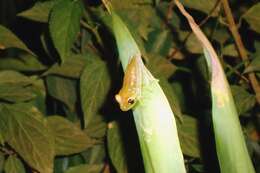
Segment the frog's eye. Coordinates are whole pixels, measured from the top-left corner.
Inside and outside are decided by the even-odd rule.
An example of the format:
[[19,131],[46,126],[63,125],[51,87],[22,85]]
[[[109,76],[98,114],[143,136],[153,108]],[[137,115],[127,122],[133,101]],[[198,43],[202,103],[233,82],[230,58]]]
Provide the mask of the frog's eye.
[[130,104],[131,105],[135,103],[135,99],[131,98],[130,97],[127,101],[129,105]]

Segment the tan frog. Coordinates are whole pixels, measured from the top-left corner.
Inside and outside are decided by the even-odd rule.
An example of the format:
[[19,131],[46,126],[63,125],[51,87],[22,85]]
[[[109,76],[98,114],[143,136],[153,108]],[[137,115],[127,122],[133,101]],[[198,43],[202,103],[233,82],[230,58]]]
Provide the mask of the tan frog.
[[117,95],[115,95],[115,97],[116,101],[119,103],[121,111],[127,111],[134,107],[136,103],[139,99],[141,97],[142,77],[142,69],[143,63],[141,57],[142,56],[134,56],[130,61],[126,69],[123,81],[123,85],[121,89]]

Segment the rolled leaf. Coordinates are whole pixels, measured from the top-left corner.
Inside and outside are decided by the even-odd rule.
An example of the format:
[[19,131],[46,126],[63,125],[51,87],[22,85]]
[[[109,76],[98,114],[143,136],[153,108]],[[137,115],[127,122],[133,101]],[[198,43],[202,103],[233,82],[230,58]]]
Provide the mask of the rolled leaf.
[[216,145],[217,153],[221,171],[223,173],[255,173],[254,169],[248,153],[242,130],[239,121],[237,112],[227,79],[224,72],[216,53],[214,49],[209,41],[200,29],[191,16],[187,13],[182,5],[176,0],[176,4],[182,13],[187,19],[194,33],[198,39],[200,43],[203,48],[205,57],[211,74],[211,79],[210,83],[211,87],[212,103],[212,117],[215,136]]
[[[162,90],[157,80],[155,80],[142,88],[142,97],[135,107],[133,109],[134,118],[139,138],[146,173],[156,173],[154,172],[166,173],[170,172],[175,173],[182,173],[186,172],[178,137],[175,119],[167,99]],[[130,58],[137,54],[141,53],[135,41],[127,28],[120,18],[115,12],[112,12],[112,27],[116,40],[120,58],[123,68],[125,71]],[[144,73],[144,78],[150,79],[148,75]]]

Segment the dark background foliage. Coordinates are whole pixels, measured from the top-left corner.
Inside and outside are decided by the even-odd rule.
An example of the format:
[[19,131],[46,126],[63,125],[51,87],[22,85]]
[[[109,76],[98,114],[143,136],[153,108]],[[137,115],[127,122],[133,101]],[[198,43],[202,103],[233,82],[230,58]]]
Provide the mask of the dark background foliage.
[[[143,165],[136,132],[131,112],[121,112],[114,98],[122,83],[123,73],[119,63],[116,45],[110,29],[109,16],[104,7],[100,1],[60,0],[0,0],[0,7],[0,159],[0,172],[11,173],[36,172],[47,173],[54,171],[55,173],[120,172],[144,172]],[[113,7],[121,16],[141,48],[147,66],[158,79],[169,101],[177,120],[178,131],[182,149],[185,157],[186,168],[188,173],[219,172],[219,168],[215,148],[211,119],[211,108],[208,73],[201,47],[192,33],[186,21],[174,5],[173,1],[161,0],[112,0]],[[256,100],[256,94],[250,84],[250,80],[247,75],[254,72],[259,79],[260,63],[260,3],[256,0],[231,0],[230,4],[240,35],[249,55],[249,65],[245,67],[246,62],[241,60],[233,38],[228,28],[226,18],[219,0],[181,0],[185,6],[194,17],[216,49],[230,84],[237,108],[250,154],[257,172],[260,171],[260,164],[259,127],[260,119],[259,104]]]

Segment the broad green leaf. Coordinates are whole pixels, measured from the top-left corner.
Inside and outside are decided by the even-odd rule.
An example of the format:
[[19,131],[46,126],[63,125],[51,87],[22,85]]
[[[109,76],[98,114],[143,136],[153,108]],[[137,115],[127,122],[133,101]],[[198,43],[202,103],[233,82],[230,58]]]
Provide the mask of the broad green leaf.
[[61,0],[55,4],[51,12],[50,17],[49,26],[51,37],[53,41],[54,45],[58,52],[60,56],[62,62],[64,62],[69,56],[72,45],[75,40],[80,28],[80,20],[82,12],[82,8],[83,4],[79,1],[71,0]]
[[29,87],[25,87],[17,85],[8,85],[0,84],[0,99],[11,102],[22,102],[32,100],[36,96]]
[[27,46],[13,33],[8,29],[1,25],[0,26],[0,50],[2,49],[13,48],[17,48],[27,51],[29,53],[33,54],[31,50],[29,50]]
[[[152,31],[152,27],[150,26],[159,26],[160,24],[160,19],[157,14],[156,16],[156,11],[154,7],[151,5],[148,5],[144,6],[140,6],[138,10],[135,6],[135,8],[133,12],[131,9],[132,15],[132,21],[136,22],[138,25],[138,27],[136,29],[140,35],[144,40],[147,40],[147,35]],[[142,15],[142,17],[139,16]]]
[[[217,1],[218,0],[180,0],[180,3],[181,1],[183,5],[189,8],[195,9],[205,13],[208,14],[214,7]],[[213,15],[217,15],[216,11],[214,14],[213,12]],[[215,10],[218,11],[220,10]]]
[[53,76],[51,75],[46,78],[48,90],[48,92],[51,96],[65,104],[70,111],[74,112],[75,110],[75,106],[77,98],[76,91],[76,81],[71,79],[61,77],[57,76]]
[[105,134],[107,129],[107,124],[104,120],[104,116],[103,118],[102,115],[97,114],[94,118],[90,125],[84,130],[87,134],[90,134],[88,135],[94,138],[99,138],[99,139],[104,137]]
[[36,96],[30,103],[39,109],[39,111],[43,113],[44,115],[46,114],[48,110],[47,111],[46,98],[46,89],[45,84],[43,79],[39,79],[38,76],[33,76],[38,79],[36,79],[33,81],[32,86],[30,86],[31,89]]
[[[195,35],[193,34],[191,34],[188,38],[185,43],[185,48],[190,52],[194,54],[202,54],[203,52],[203,51],[202,47],[198,44],[197,43],[197,39]],[[179,33],[178,33],[180,37],[181,41],[182,40],[186,39],[186,36],[190,33],[186,31],[179,31]]]
[[14,71],[3,71],[1,72],[0,73],[0,99],[7,101],[14,102],[19,102],[26,101],[30,100],[35,97],[35,95],[32,91],[29,86],[30,85],[32,84],[33,80],[22,74]]
[[83,131],[75,124],[64,118],[60,116],[51,116],[47,118],[48,125],[49,127],[53,132],[55,140],[55,151],[56,155],[68,155],[78,153],[84,150],[93,145],[94,145],[95,141],[92,139]]
[[254,72],[260,72],[260,55],[258,55],[258,56],[254,58],[246,68],[244,72],[244,73],[248,73],[256,71]]
[[87,164],[104,164],[104,161],[106,157],[107,151],[106,153],[106,149],[104,145],[104,144],[100,145],[95,145],[92,147],[81,153],[85,160]]
[[259,41],[255,41],[254,48],[255,48],[255,52],[251,55],[253,59],[247,67],[245,68],[244,73],[256,72],[260,72],[260,43]]
[[123,139],[120,132],[119,126],[117,122],[110,122],[108,125],[107,140],[108,144],[108,150],[109,156],[113,165],[118,173],[126,173],[128,172],[127,165],[126,154],[123,145]]
[[0,69],[3,70],[12,70],[29,72],[32,71],[41,71],[46,69],[47,67],[40,62],[37,57],[33,56],[33,55],[21,53],[16,57],[1,57],[0,60]]
[[[142,0],[133,0],[131,1],[127,0],[123,3],[119,0],[113,0],[111,2],[114,8],[115,9],[124,17],[124,21],[128,27],[132,32],[135,39],[137,39],[134,32],[139,33],[138,37],[140,37],[145,40],[147,40],[148,35],[152,30],[152,26],[157,26],[159,29],[160,25],[160,18],[157,14],[156,16],[156,11],[154,7],[151,5],[153,5],[152,1]],[[144,3],[145,5],[141,4]]]
[[180,142],[183,153],[189,156],[194,157],[200,157],[200,152],[199,137],[198,130],[199,132],[198,125],[198,121],[194,118],[190,116],[187,115],[183,115],[182,118],[182,123],[177,123],[178,127],[178,135],[179,133]]
[[[156,6],[157,14],[157,15],[160,14],[161,18],[164,18],[164,20],[167,20],[167,24],[169,25],[169,28],[174,28],[174,30],[179,30],[182,24],[181,25],[181,20],[179,16],[178,15],[175,10],[169,11],[170,4],[171,2],[162,1]],[[163,28],[163,32],[165,29],[167,28]],[[162,31],[162,28],[160,27],[161,29],[160,30]]]
[[23,164],[20,159],[19,159],[14,155],[10,155],[7,159],[5,163],[4,169],[5,171],[5,173],[25,173],[25,169]]
[[211,89],[212,103],[212,119],[214,130],[216,145],[217,154],[219,162],[221,173],[254,173],[255,171],[250,158],[245,141],[238,117],[238,116],[228,82],[220,62],[214,49],[209,41],[205,35],[201,30],[192,17],[177,0],[175,2],[181,12],[186,18],[188,20],[189,24],[199,41],[198,43],[203,47],[204,55],[206,59],[210,73],[211,77],[210,85]]
[[260,6],[260,2],[257,3],[250,8],[242,17],[247,21],[252,29],[257,32],[260,33],[260,12],[259,14]]
[[114,0],[112,1],[111,2],[111,3],[114,9],[117,9],[115,10],[120,11],[128,9],[142,8],[142,6],[152,6],[153,4],[152,5],[153,1],[152,3],[153,0],[125,0],[123,4],[120,0]]
[[212,33],[212,39],[218,41],[221,45],[225,45],[223,44],[231,37],[227,28],[218,28],[218,29],[213,32],[215,33]]
[[110,81],[109,72],[105,62],[102,61],[96,58],[96,59],[89,60],[85,67],[80,79],[80,85],[81,101],[82,107],[84,114],[84,126],[85,128],[89,128],[94,127],[100,123],[104,122],[104,117],[102,117],[101,113],[101,109],[107,98],[108,91],[110,90]]
[[61,64],[55,64],[47,71],[43,74],[44,76],[53,74],[55,75],[59,75],[64,77],[79,78],[82,72],[87,61],[84,57],[78,55],[73,57],[72,57],[64,61],[64,63],[60,65]]
[[104,165],[102,164],[98,165],[90,164],[92,165],[86,164],[81,164],[83,165],[79,165],[77,166],[71,167],[63,173],[100,173],[100,172],[104,167]]
[[135,5],[139,5],[136,3],[140,2],[138,3],[143,3],[147,1],[145,0],[125,0],[123,4],[120,0],[113,0],[115,1],[111,1],[113,8],[118,9],[122,9],[120,10],[128,8],[134,8]]
[[148,39],[145,45],[148,53],[149,52],[151,53],[153,52],[158,54],[162,56],[167,56],[169,53],[170,48],[174,47],[173,46],[173,39],[169,30],[164,30],[162,31],[161,29],[157,29],[149,33],[148,38]]
[[52,8],[56,2],[52,0],[48,0],[50,1],[38,2],[36,2],[33,7],[18,14],[18,16],[24,17],[24,18],[38,22],[42,22],[44,23],[48,22],[49,15]]
[[[43,79],[39,78],[37,77],[39,76],[31,76],[30,78],[33,80],[32,85],[30,87],[37,96],[39,96],[39,95],[43,97],[44,99],[46,95],[46,87]],[[37,107],[39,108],[38,105]]]
[[177,66],[176,66],[168,60],[161,56],[157,55],[150,55],[150,56],[147,62],[147,67],[151,69],[152,74],[153,74],[157,77],[162,77],[162,76],[168,79],[169,78],[174,74],[177,69]]
[[239,54],[235,45],[236,44],[230,44],[228,45],[227,45],[223,48],[222,53],[223,55],[228,56],[235,57],[239,57]]
[[256,102],[256,100],[255,96],[246,91],[243,87],[235,85],[234,85],[230,87],[233,95],[237,110],[239,115],[246,113],[248,111],[253,108]]
[[1,71],[0,74],[0,83],[2,84],[11,85],[15,85],[26,86],[31,84],[32,82],[32,80],[26,76],[18,72],[9,70],[5,70],[7,71]]
[[12,105],[1,105],[0,110],[0,129],[3,133],[5,140],[31,167],[41,172],[48,173],[52,173],[54,156],[54,139],[51,133],[48,128],[47,123],[44,119],[42,114],[38,111],[36,107],[31,106],[28,104],[14,104]]
[[106,163],[105,161],[107,158],[107,153],[106,148],[104,144],[100,145],[95,145],[92,147],[81,153],[81,154],[84,158],[85,162],[85,164],[92,165],[100,165],[100,168],[98,172],[97,170],[97,173],[102,172],[103,169]]

